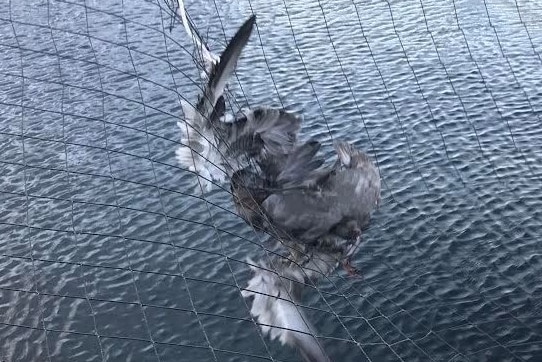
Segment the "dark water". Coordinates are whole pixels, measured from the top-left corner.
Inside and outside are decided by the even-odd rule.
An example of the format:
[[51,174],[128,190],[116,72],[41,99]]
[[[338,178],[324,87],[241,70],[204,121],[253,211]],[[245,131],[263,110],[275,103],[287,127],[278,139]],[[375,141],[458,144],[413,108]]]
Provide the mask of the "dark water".
[[[355,260],[364,277],[355,281],[338,272],[306,295],[307,312],[322,336],[322,343],[335,361],[542,361],[542,37],[542,2],[521,0],[389,1],[312,0],[188,1],[189,12],[214,49],[220,49],[232,32],[253,10],[258,16],[258,27],[239,66],[238,83],[233,89],[239,103],[281,105],[305,113],[304,137],[318,137],[330,152],[330,135],[350,140],[376,157],[383,177],[383,202]],[[179,25],[171,33],[164,1],[121,0],[53,1],[1,1],[0,12],[0,360],[45,361],[214,361],[296,360],[296,354],[261,336],[249,317],[247,305],[239,294],[249,275],[244,259],[261,257],[260,237],[235,216],[227,193],[218,189],[204,198],[194,190],[194,177],[179,168],[173,154],[180,139],[177,126],[181,96],[193,101],[198,85],[189,42]]]

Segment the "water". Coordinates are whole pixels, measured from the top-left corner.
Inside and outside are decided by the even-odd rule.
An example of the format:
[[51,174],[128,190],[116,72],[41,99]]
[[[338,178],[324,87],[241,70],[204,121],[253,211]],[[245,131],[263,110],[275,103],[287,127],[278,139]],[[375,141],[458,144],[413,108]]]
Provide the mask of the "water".
[[[507,361],[542,360],[542,253],[540,245],[542,167],[542,3],[522,1],[389,1],[299,1],[240,1],[188,1],[189,13],[217,50],[253,10],[258,16],[258,28],[244,54],[233,91],[240,105],[266,103],[304,112],[303,138],[315,137],[323,141],[329,154],[332,135],[355,143],[377,159],[383,178],[383,202],[355,260],[364,279],[349,279],[340,271],[304,296],[308,315],[322,336],[323,345],[335,361]],[[236,361],[297,360],[294,352],[259,335],[239,290],[250,276],[244,259],[262,257],[261,237],[237,218],[227,193],[219,189],[204,197],[194,189],[194,177],[179,168],[173,155],[180,139],[176,123],[181,112],[179,98],[195,99],[197,73],[187,51],[192,49],[179,25],[171,33],[164,1],[23,1],[0,3],[0,168],[0,360]]]

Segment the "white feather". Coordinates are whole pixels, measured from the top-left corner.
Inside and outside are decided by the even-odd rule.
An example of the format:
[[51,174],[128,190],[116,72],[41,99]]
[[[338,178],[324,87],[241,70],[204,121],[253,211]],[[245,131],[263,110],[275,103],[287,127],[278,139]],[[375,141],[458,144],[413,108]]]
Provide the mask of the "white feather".
[[176,153],[176,158],[180,165],[190,171],[197,173],[200,177],[200,181],[205,192],[212,190],[212,181],[219,182],[225,182],[226,174],[222,167],[223,161],[217,149],[215,137],[212,131],[201,126],[201,116],[193,106],[188,102],[181,100],[181,105],[186,118],[176,123],[181,130],[181,141],[182,145],[177,148]]
[[202,58],[203,58],[205,71],[201,73],[202,78],[207,78],[212,68],[219,60],[219,56],[211,52],[207,47],[191,29],[190,24],[187,18],[186,11],[183,0],[177,0],[177,14],[181,19],[185,30],[189,37],[191,37],[195,45],[201,52]]
[[284,345],[298,348],[305,360],[310,361],[330,361],[315,336],[315,331],[295,299],[296,284],[305,281],[302,272],[299,268],[288,268],[281,264],[279,272],[284,276],[282,277],[267,268],[263,263],[258,266],[249,260],[250,267],[254,274],[248,282],[247,288],[241,292],[244,298],[253,297],[252,305],[250,312],[258,321],[264,334],[268,334],[272,340],[277,339]]

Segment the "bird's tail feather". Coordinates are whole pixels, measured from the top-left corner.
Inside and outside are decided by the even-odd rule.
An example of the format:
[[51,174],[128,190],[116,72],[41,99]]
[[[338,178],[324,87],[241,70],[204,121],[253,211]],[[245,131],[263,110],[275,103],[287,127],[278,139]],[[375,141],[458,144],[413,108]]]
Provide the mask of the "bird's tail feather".
[[352,155],[355,151],[352,146],[348,143],[344,142],[334,142],[334,147],[336,151],[340,161],[343,165],[349,167],[351,162]]
[[299,301],[301,285],[298,283],[304,280],[300,270],[286,267],[277,272],[286,277],[282,278],[278,274],[273,272],[264,264],[257,265],[250,261],[253,274],[246,289],[241,292],[245,298],[254,297],[250,312],[258,321],[264,334],[268,334],[272,340],[278,338],[282,344],[297,348],[304,360],[308,362],[329,362],[330,360],[321,346],[315,336],[314,329],[301,309],[296,305]]

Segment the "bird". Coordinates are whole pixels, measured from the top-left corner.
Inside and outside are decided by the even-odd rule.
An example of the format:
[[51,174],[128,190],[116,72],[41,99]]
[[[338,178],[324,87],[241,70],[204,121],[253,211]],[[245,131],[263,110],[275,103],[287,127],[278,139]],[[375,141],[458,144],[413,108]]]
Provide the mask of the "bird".
[[239,58],[250,37],[256,18],[255,14],[248,18],[233,36],[220,56],[215,56],[197,34],[188,19],[182,1],[178,0],[176,12],[185,25],[186,31],[202,54],[203,66],[202,77],[206,83],[195,105],[183,99],[181,105],[185,119],[176,123],[182,132],[181,144],[176,151],[176,159],[182,167],[202,177],[203,191],[211,191],[214,181],[224,183],[234,171],[244,166],[249,162],[267,157],[286,155],[295,143],[303,119],[302,115],[279,108],[261,105],[252,108],[246,107],[233,115],[227,111],[224,93],[228,80],[234,71]]
[[185,120],[177,122],[182,131],[182,144],[176,151],[177,160],[184,167],[202,177],[205,192],[212,188],[212,181],[229,182],[233,201],[237,214],[258,231],[267,233],[278,253],[255,260],[247,256],[251,276],[241,292],[243,297],[252,300],[250,314],[255,318],[264,334],[296,349],[305,362],[327,362],[331,360],[320,343],[315,329],[299,306],[307,285],[316,285],[322,278],[327,277],[341,264],[351,276],[358,272],[350,263],[351,258],[361,245],[363,230],[368,227],[372,213],[380,201],[380,174],[369,156],[349,143],[340,140],[333,143],[338,158],[332,166],[319,154],[322,145],[316,140],[300,142],[298,137],[304,117],[298,113],[261,105],[243,109],[235,115],[228,111],[224,95],[228,79],[233,72],[243,49],[249,40],[256,19],[253,15],[243,23],[219,57],[213,54],[201,39],[188,19],[182,0],[177,0],[177,13],[183,22],[185,30],[201,53],[203,61],[201,76],[206,83],[194,106],[185,100],[181,102]]

